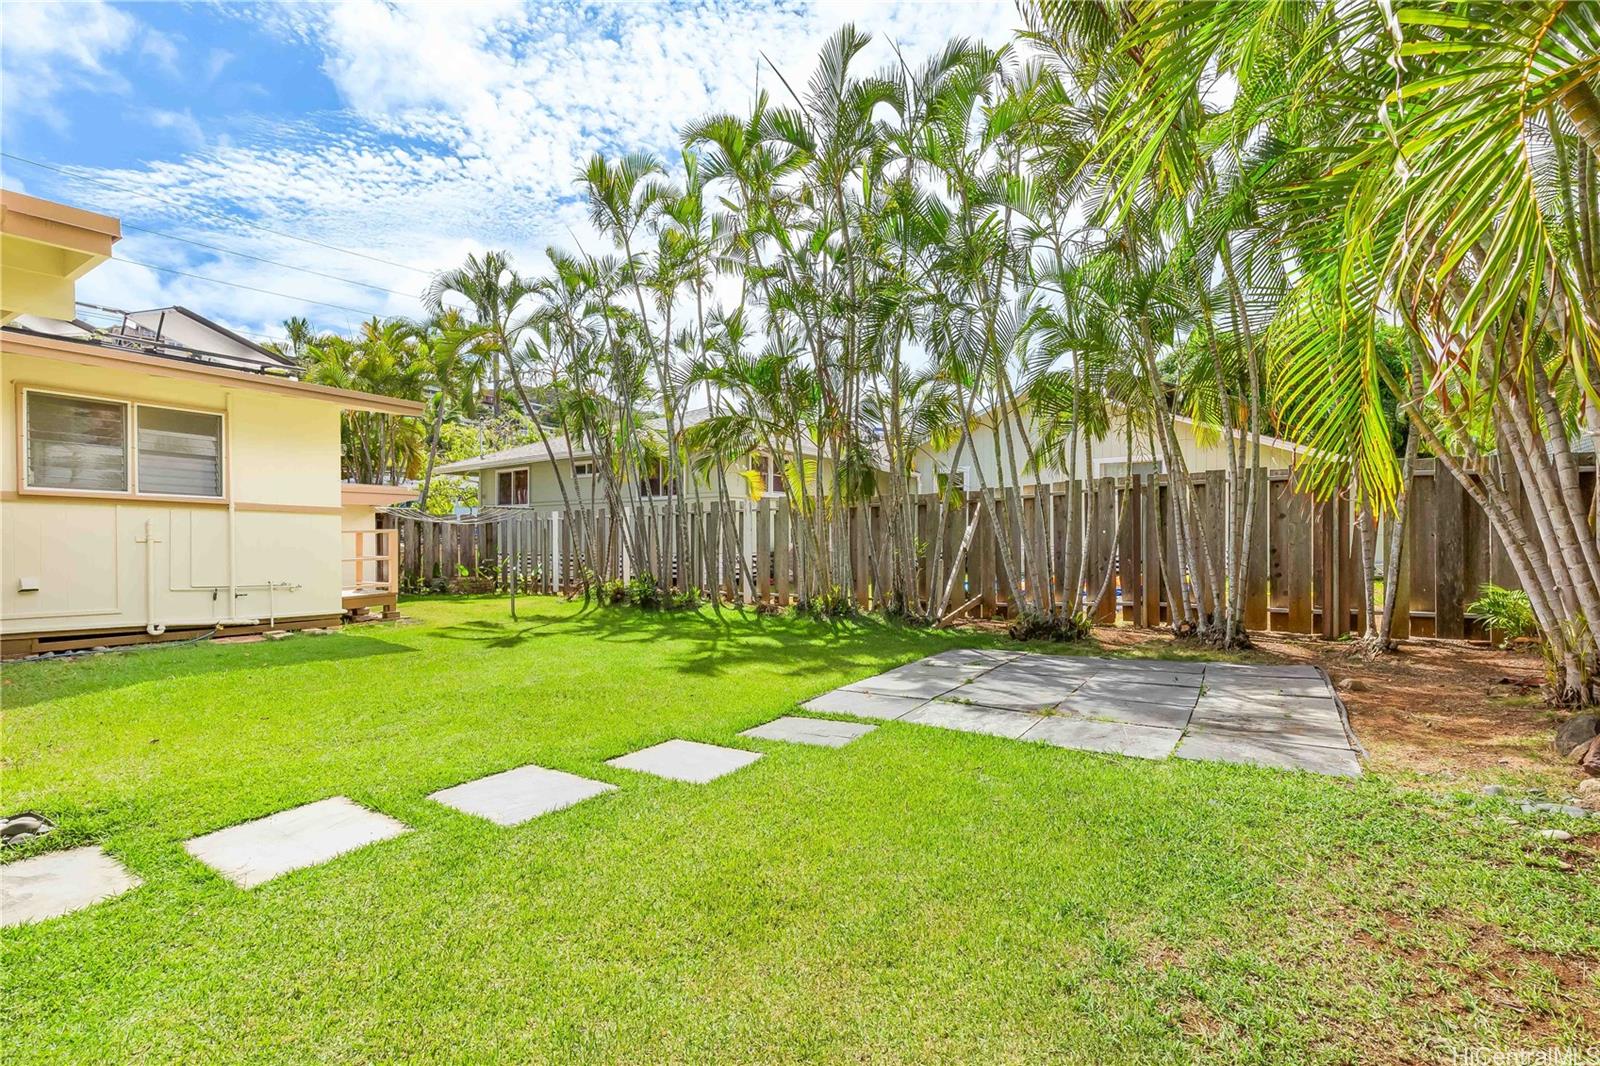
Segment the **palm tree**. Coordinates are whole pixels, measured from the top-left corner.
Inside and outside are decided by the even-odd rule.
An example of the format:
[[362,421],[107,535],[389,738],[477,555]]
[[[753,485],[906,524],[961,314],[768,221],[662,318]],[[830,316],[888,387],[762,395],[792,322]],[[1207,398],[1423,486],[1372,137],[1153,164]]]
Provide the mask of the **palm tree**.
[[[497,416],[500,412],[506,374],[521,331],[526,324],[526,309],[522,306],[533,291],[532,285],[517,273],[507,252],[489,251],[480,256],[476,253],[469,254],[463,266],[435,275],[423,298],[430,313],[438,316],[445,308],[445,301],[451,294],[465,301],[492,348],[491,397],[492,411]],[[526,415],[537,417],[525,394],[519,393]],[[519,383],[513,374],[510,379],[514,386]]]

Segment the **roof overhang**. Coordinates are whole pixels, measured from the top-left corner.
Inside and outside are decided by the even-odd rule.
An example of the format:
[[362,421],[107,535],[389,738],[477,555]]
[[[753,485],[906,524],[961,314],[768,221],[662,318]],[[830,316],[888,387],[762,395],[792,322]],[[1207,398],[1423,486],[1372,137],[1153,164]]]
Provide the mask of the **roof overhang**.
[[341,483],[341,505],[346,506],[361,506],[384,507],[412,501],[418,498],[419,490],[413,487],[359,483]]
[[254,373],[201,364],[182,359],[154,355],[70,340],[0,331],[0,352],[37,357],[105,369],[115,369],[212,384],[222,387],[257,391],[335,404],[343,409],[408,416],[422,416],[426,409],[422,402],[312,384],[281,376]]
[[121,237],[120,222],[115,218],[7,190],[0,190],[0,325],[23,313],[63,319],[71,319],[75,312],[75,281],[89,270],[111,257],[113,244]]

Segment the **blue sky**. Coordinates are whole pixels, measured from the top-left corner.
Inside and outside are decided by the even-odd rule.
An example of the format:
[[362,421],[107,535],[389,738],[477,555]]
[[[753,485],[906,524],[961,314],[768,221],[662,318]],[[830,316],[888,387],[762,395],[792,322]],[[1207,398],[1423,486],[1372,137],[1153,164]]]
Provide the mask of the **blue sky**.
[[[821,41],[847,19],[877,36],[862,69],[890,60],[892,40],[910,57],[928,53],[954,34],[1004,41],[1017,20],[1009,2],[772,4],[743,0],[694,4],[386,3],[364,0],[318,5],[36,3],[6,2],[0,25],[0,150],[68,173],[0,157],[4,186],[117,215],[126,223],[118,257],[168,270],[106,263],[80,283],[80,299],[123,309],[182,303],[256,336],[275,336],[282,318],[301,313],[323,328],[348,329],[367,314],[416,314],[429,271],[458,264],[470,250],[504,248],[532,272],[549,245],[599,247],[575,192],[574,174],[589,153],[647,150],[672,158],[682,125],[709,112],[747,108],[758,83],[779,92],[763,53],[794,83],[808,76]],[[170,271],[223,279],[281,295],[229,288]]]

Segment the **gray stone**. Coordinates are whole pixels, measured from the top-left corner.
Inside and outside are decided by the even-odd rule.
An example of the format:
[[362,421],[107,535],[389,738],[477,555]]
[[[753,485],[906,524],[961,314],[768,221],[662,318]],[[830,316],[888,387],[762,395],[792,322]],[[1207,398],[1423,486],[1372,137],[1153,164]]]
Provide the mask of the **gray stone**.
[[1246,735],[1215,732],[1198,733],[1191,730],[1179,744],[1176,753],[1179,758],[1247,764],[1279,769],[1299,770],[1335,776],[1358,777],[1361,772],[1358,760],[1352,750],[1306,744],[1268,735]]
[[1192,700],[1161,703],[1138,700],[1088,696],[1076,693],[1057,704],[1057,710],[1075,716],[1136,725],[1181,729],[1188,724],[1192,711]]
[[1546,802],[1521,803],[1520,808],[1527,813],[1545,813],[1558,814],[1571,817],[1588,817],[1591,813],[1585,808],[1577,805]]
[[747,766],[762,757],[761,753],[678,739],[674,739],[607,761],[607,765],[647,773],[674,780],[703,784]]
[[185,850],[243,889],[254,887],[291,871],[322,864],[342,854],[410,831],[408,825],[359,805],[345,797],[335,796],[200,836],[185,843]]
[[1537,831],[1538,836],[1555,841],[1562,842],[1574,839],[1573,834],[1564,830],[1556,829],[1546,829]]
[[1081,750],[1159,760],[1168,758],[1183,735],[1180,729],[1062,717],[1048,717],[1037,722],[1021,739],[1028,741]]
[[803,709],[826,714],[844,714],[860,717],[886,720],[897,719],[925,704],[928,700],[915,697],[881,695],[863,691],[847,689],[838,689],[802,704]]
[[1037,716],[1006,709],[983,706],[974,706],[935,700],[903,717],[900,721],[955,730],[999,736],[1017,739],[1038,721]]
[[533,765],[528,765],[477,779],[432,793],[429,798],[464,813],[481,817],[502,826],[514,826],[541,815],[559,810],[603,793],[616,790],[617,786],[572,774]]
[[1579,714],[1567,719],[1558,726],[1555,732],[1554,746],[1558,755],[1565,755],[1578,745],[1587,743],[1600,732],[1600,718],[1593,714]]
[[98,846],[48,853],[0,866],[0,926],[8,927],[41,921],[74,912],[98,902],[118,896],[139,885],[141,880]]
[[1487,785],[1482,790],[1482,794],[1486,796],[1502,796],[1506,794],[1506,787],[1499,785]]
[[785,716],[744,731],[738,735],[753,738],[839,748],[877,728],[872,725],[796,716]]

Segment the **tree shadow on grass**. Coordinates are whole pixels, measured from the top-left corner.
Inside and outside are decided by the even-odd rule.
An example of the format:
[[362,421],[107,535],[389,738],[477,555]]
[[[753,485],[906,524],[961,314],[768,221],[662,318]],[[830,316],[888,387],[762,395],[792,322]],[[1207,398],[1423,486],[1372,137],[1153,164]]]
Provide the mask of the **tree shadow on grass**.
[[519,610],[517,620],[493,621],[479,619],[441,627],[437,635],[496,648],[517,648],[543,637],[578,636],[610,644],[663,644],[661,665],[682,673],[716,676],[737,673],[755,664],[769,670],[782,663],[789,674],[882,669],[887,661],[916,658],[951,647],[993,643],[985,635],[916,628],[870,616],[849,620],[821,621],[725,608],[720,615],[708,608],[695,611],[657,612],[628,607],[585,607],[574,613],[552,612],[535,607]]
[[27,707],[40,702],[117,689],[153,680],[165,680],[240,670],[274,669],[307,664],[328,664],[393,654],[414,653],[414,648],[366,636],[343,634],[323,637],[299,635],[283,641],[234,645],[204,644],[191,646],[178,643],[148,645],[123,651],[7,665],[1,702],[8,709]]

